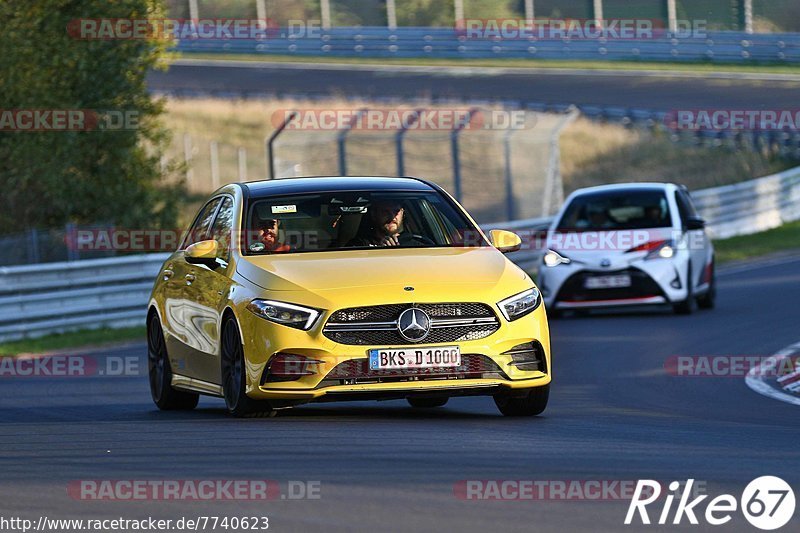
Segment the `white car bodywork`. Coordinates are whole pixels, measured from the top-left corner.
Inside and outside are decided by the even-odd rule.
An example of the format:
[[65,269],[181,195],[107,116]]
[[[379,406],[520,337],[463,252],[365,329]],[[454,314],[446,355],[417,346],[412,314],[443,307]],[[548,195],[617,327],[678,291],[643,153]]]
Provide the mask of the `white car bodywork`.
[[[575,191],[567,200],[548,230],[547,243],[549,250],[539,268],[538,284],[543,294],[545,303],[550,311],[650,304],[668,304],[677,305],[711,294],[713,300],[714,282],[714,249],[701,220],[697,215],[685,188],[672,184],[639,183],[594,187]],[[582,195],[612,192],[640,191],[664,191],[671,217],[672,227],[636,230],[560,232],[556,231],[571,203]],[[630,251],[643,243],[669,241],[671,250],[657,250]],[[565,259],[557,266],[548,266],[547,261],[553,264],[553,251]],[[679,194],[688,199],[688,206],[684,201],[683,210],[678,206]],[[632,286],[626,290],[627,277],[633,277]],[[694,219],[694,230],[687,219]]]

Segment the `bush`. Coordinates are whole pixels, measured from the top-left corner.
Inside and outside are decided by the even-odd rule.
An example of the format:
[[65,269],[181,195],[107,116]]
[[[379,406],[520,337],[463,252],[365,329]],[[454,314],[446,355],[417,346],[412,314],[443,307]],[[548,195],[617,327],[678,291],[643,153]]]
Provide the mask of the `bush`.
[[151,98],[146,85],[147,73],[162,60],[168,43],[143,40],[77,40],[66,31],[70,21],[83,18],[135,18],[163,16],[159,0],[38,0],[34,2],[0,2],[0,20],[4,20],[4,30],[0,39],[0,87],[4,110],[124,110],[138,114],[139,127],[121,131],[0,131],[0,185],[3,191],[0,212],[0,233],[17,232],[30,227],[49,228],[62,226],[68,222],[83,224],[100,222],[142,228],[172,227],[183,190],[181,183],[166,185],[161,173],[161,157],[169,136],[161,121],[163,104]]

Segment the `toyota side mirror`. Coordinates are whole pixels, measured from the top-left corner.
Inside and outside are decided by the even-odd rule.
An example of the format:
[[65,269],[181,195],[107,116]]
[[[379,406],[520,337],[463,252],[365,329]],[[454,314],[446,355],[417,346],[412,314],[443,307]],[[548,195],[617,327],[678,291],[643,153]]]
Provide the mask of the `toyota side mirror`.
[[686,220],[686,231],[703,230],[706,228],[706,222],[703,218],[697,217],[691,217]]

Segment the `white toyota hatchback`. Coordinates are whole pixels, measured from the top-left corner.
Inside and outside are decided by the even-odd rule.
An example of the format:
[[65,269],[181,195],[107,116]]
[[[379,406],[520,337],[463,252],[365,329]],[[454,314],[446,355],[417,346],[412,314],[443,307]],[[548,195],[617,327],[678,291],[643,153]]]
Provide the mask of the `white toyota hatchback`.
[[547,307],[553,315],[566,310],[642,305],[672,305],[676,313],[689,314],[697,308],[709,309],[714,307],[716,294],[714,249],[705,227],[705,221],[699,217],[687,189],[675,184],[638,183],[634,184],[608,185],[578,190],[569,197],[548,230],[547,247],[537,280]]

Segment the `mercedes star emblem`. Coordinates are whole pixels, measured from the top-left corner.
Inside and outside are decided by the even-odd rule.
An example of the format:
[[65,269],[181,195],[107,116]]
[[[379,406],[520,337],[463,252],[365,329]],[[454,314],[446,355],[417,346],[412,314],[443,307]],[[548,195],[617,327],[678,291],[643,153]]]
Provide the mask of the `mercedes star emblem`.
[[431,325],[429,316],[423,311],[417,308],[411,308],[404,311],[400,316],[398,320],[398,331],[403,338],[411,342],[419,342],[425,339],[430,332]]

